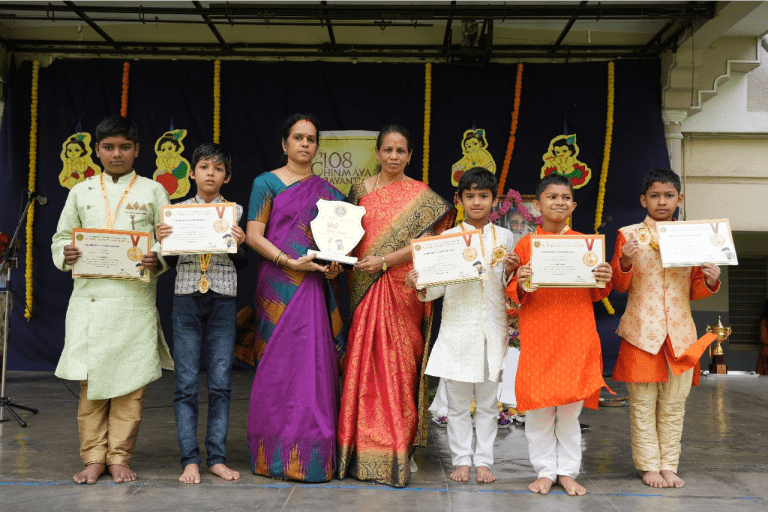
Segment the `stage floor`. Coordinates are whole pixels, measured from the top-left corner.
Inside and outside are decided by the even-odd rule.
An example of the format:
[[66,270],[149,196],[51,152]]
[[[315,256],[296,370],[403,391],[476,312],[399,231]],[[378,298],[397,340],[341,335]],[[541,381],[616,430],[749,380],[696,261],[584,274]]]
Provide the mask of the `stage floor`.
[[[51,373],[9,372],[7,393],[15,402],[40,409],[37,415],[22,413],[29,426],[23,429],[12,419],[0,424],[0,510],[7,511],[214,511],[226,510],[271,511],[378,511],[383,510],[406,511],[511,511],[768,511],[768,378],[702,378],[701,386],[693,389],[688,400],[680,472],[687,485],[681,489],[652,489],[642,484],[632,464],[629,437],[629,407],[584,410],[580,421],[590,427],[584,432],[582,472],[579,481],[588,489],[585,497],[569,497],[556,486],[548,496],[532,495],[526,487],[535,477],[530,464],[523,428],[499,430],[495,450],[495,483],[481,486],[473,481],[455,484],[448,477],[452,469],[445,428],[432,427],[428,447],[417,449],[414,457],[419,469],[405,490],[347,479],[316,485],[287,482],[251,475],[246,447],[247,410],[252,378],[252,372],[234,371],[227,463],[243,475],[238,482],[226,482],[204,471],[201,485],[183,485],[178,482],[180,471],[173,407],[173,375],[169,372],[149,386],[144,408],[144,417],[132,463],[139,480],[116,486],[106,474],[93,486],[73,484],[71,476],[83,467],[78,453],[77,410],[79,384],[56,379]],[[200,419],[206,419],[207,393],[200,391]],[[626,395],[626,387],[610,382],[619,395]],[[203,441],[205,425],[198,430]]]

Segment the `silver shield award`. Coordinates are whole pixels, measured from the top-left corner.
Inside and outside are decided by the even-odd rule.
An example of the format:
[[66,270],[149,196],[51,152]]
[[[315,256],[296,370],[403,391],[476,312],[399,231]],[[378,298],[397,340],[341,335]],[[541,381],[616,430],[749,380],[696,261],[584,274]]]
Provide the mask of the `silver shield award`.
[[343,266],[349,268],[357,262],[357,258],[348,255],[360,241],[365,233],[361,221],[366,212],[365,207],[357,206],[341,201],[330,201],[322,199],[317,201],[318,209],[318,215],[310,224],[315,242],[320,251],[308,250],[307,255],[317,254],[314,261],[323,264],[333,262],[338,262]]

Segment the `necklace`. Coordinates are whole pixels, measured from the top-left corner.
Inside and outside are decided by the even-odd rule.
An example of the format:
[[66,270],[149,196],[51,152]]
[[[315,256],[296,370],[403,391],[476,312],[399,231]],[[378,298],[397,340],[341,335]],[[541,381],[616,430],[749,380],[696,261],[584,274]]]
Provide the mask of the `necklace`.
[[[381,173],[381,171],[377,176],[376,184],[375,185],[373,190],[377,190],[379,187],[379,180]],[[404,181],[405,179],[405,175],[403,172],[403,175],[401,179],[399,181]],[[385,186],[395,182],[396,181],[398,181],[399,180],[394,180],[388,184],[385,185]]]

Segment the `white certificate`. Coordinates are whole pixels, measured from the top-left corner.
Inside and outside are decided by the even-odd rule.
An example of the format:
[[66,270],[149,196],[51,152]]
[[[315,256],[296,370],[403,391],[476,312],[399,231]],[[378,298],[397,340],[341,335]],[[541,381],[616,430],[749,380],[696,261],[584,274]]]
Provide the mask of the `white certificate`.
[[414,267],[419,274],[417,286],[431,286],[479,280],[483,280],[487,278],[486,262],[481,230],[471,230],[444,235],[415,239],[411,241],[411,246]]
[[738,265],[737,257],[728,219],[715,219],[711,220],[664,222],[657,222],[658,240],[663,268],[697,266],[703,263],[711,263],[719,265]]
[[236,203],[219,203],[166,205],[161,208],[163,222],[171,226],[173,230],[172,234],[162,240],[162,255],[218,253],[237,253],[237,244],[231,232],[232,226],[236,225]]
[[98,278],[127,279],[149,281],[149,272],[141,266],[142,255],[150,251],[151,233],[144,232],[98,229],[73,228],[73,245],[81,251],[82,255],[73,266],[72,273],[73,278]]
[[530,283],[535,287],[568,287],[605,288],[605,283],[596,281],[593,271],[597,265],[605,261],[605,235],[539,235],[533,234],[531,238],[532,252],[530,264],[533,272]]

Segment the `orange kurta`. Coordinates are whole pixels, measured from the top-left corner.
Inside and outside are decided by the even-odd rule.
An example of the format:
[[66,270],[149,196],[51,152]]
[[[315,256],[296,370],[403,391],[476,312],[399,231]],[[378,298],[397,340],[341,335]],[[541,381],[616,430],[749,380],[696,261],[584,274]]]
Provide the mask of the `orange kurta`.
[[[612,377],[613,381],[639,383],[668,382],[667,366],[675,375],[679,375],[691,368],[695,368],[693,376],[693,385],[698,387],[701,352],[684,352],[676,357],[668,331],[669,326],[664,325],[656,326],[656,331],[662,330],[668,334],[660,350],[654,354],[640,348],[623,338]],[[621,268],[620,261],[623,245],[627,242],[624,233],[620,230],[617,234],[615,250],[611,264],[613,269],[612,285],[615,291],[622,292],[628,291],[632,285],[632,276],[636,266],[638,273],[649,273],[650,269],[644,268],[651,266],[657,267],[661,266],[660,256],[656,253],[655,258],[635,259],[640,263],[627,270]],[[688,300],[696,300],[706,298],[719,289],[719,281],[713,291],[707,287],[703,271],[698,266],[690,268],[689,289]],[[658,295],[658,302],[654,307],[660,310],[665,310],[665,295]],[[693,323],[689,313],[685,319],[676,320],[682,325]],[[656,251],[648,246],[642,246],[639,251],[650,252]],[[638,318],[635,324],[642,322],[643,318]]]
[[[507,293],[512,300],[521,304],[520,313],[521,351],[515,386],[518,409],[526,410],[563,405],[585,400],[584,407],[597,409],[600,389],[606,385],[602,376],[602,357],[600,341],[596,328],[592,303],[607,297],[610,292],[610,283],[604,288],[541,288],[533,292],[518,294],[518,282],[516,274],[507,287]],[[531,237],[528,235],[519,241],[514,251],[519,255],[521,264],[529,264],[531,256]],[[537,227],[537,235],[549,233]],[[566,235],[575,235],[580,233],[569,230]]]

